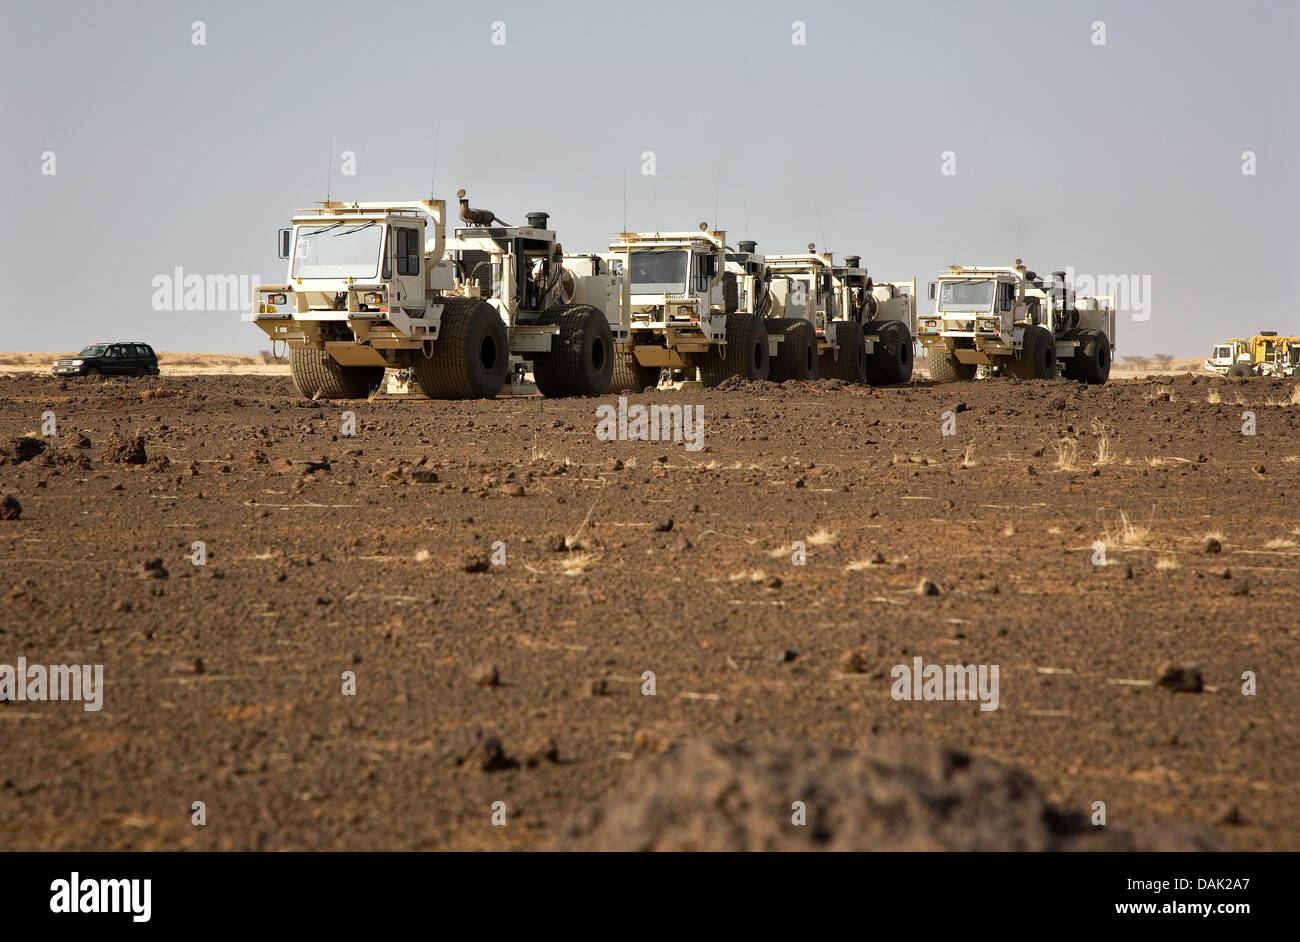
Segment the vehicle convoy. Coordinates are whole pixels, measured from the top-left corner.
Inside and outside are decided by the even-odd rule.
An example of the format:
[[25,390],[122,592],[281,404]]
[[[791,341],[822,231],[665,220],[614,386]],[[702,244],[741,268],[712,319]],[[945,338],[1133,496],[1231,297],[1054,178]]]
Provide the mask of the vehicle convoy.
[[1292,377],[1300,374],[1300,337],[1281,337],[1274,331],[1262,331],[1248,338],[1233,338],[1216,345],[1210,358],[1205,361],[1204,366],[1209,371],[1232,377],[1268,376]]
[[472,209],[459,191],[461,226],[446,236],[446,202],[432,199],[391,202],[325,202],[316,209],[299,211],[280,233],[280,257],[290,259],[286,283],[253,286],[253,321],[273,340],[287,343],[295,386],[305,398],[363,398],[379,387],[388,369],[409,370],[411,380],[427,397],[442,399],[492,398],[500,392],[510,375],[512,354],[518,375],[530,364],[537,390],[550,397],[601,395],[607,390],[614,361],[615,333],[626,340],[626,330],[618,324],[618,279],[599,265],[579,274],[565,268],[562,249],[544,213],[529,213],[526,226],[507,226],[489,210]]
[[701,223],[698,232],[620,233],[603,259],[623,274],[621,318],[631,333],[626,343],[619,343],[611,392],[638,392],[656,384],[664,370],[679,371],[712,387],[735,375],[745,380],[817,379],[821,374],[858,382],[903,383],[911,377],[914,282],[875,286],[855,256],[850,265],[836,266],[829,252],[763,257],[754,241],[741,241],[735,250],[726,246],[726,233]]
[[[805,254],[765,256],[769,292],[761,311],[769,335],[783,339],[773,366],[774,379],[838,378],[850,382],[884,385],[908,382],[912,376],[915,321],[915,281],[875,284],[858,256],[847,256],[844,265],[835,265],[832,253],[818,252],[812,243]],[[739,243],[742,249],[754,243]]]
[[138,342],[97,344],[85,347],[75,357],[55,359],[52,370],[56,376],[88,375],[111,375],[156,376],[160,374],[156,353],[150,345]]
[[1094,385],[1107,382],[1114,353],[1115,319],[1112,298],[1076,297],[1062,270],[1043,280],[1017,259],[1013,266],[951,266],[930,284],[929,297],[935,300],[934,314],[918,318],[918,338],[927,351],[931,379],[941,383],[973,379],[982,364],[992,373],[1026,379],[1051,379],[1061,370],[1066,378]]

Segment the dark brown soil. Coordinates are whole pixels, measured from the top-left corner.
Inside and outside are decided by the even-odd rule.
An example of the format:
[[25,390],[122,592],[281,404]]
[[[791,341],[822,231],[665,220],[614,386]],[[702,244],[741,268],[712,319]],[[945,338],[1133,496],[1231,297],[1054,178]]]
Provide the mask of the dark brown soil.
[[[1116,383],[1103,388],[1007,381],[876,390],[826,383],[653,393],[630,400],[703,407],[704,450],[660,441],[598,441],[594,400],[297,402],[289,378],[228,376],[69,382],[0,376],[0,488],[21,510],[0,522],[0,664],[104,664],[105,704],[97,714],[70,702],[0,702],[0,847],[22,849],[479,849],[625,845],[601,836],[590,815],[632,808],[710,754],[741,782],[770,743],[801,743],[766,794],[820,782],[841,823],[773,846],[973,846],[1132,842],[1132,846],[1181,846],[1146,837],[1170,821],[1210,830],[1223,848],[1300,850],[1300,661],[1293,629],[1300,578],[1300,412],[1288,381],[1190,378]],[[938,741],[976,756],[979,787],[962,787],[942,828],[920,813],[936,785],[923,777],[903,799],[911,826],[895,833],[860,810],[890,779],[845,773],[880,759],[881,740]],[[891,668],[920,656],[928,663],[999,666],[1000,705],[892,699]],[[641,841],[676,846],[767,846],[752,806],[738,840],[690,807]],[[1106,805],[1108,835],[1044,833],[1038,814],[1090,816],[1097,801]],[[14,440],[38,433],[49,409],[60,432],[41,449]],[[1026,772],[1021,806],[1007,796],[1008,769]],[[982,790],[1002,825],[979,822]],[[1108,540],[1107,566],[1093,565],[1096,540]],[[357,436],[341,435],[344,411],[356,413]],[[195,801],[206,803],[207,826],[190,824]],[[1243,411],[1254,412],[1258,434],[1242,435]],[[206,566],[191,564],[194,541],[206,544]],[[806,544],[806,565],[791,564],[796,540]],[[355,673],[356,696],[342,695],[345,671]],[[1258,693],[1244,696],[1242,673],[1253,672]],[[506,825],[493,824],[494,803],[504,802]],[[744,744],[685,748],[700,739]]]

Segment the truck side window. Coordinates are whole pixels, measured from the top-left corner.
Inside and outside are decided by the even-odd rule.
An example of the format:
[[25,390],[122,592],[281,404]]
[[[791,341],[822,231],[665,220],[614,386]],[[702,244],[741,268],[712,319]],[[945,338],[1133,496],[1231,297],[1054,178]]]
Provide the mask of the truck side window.
[[397,241],[398,275],[418,275],[420,271],[420,259],[419,234],[418,230],[401,228],[397,230],[398,236]]
[[707,291],[710,279],[707,266],[709,265],[709,257],[702,254],[696,254],[694,258],[694,290],[700,292]]
[[383,254],[382,278],[389,281],[392,277],[392,266],[391,262],[394,251],[394,242],[396,231],[393,227],[389,226],[387,234],[387,242]]

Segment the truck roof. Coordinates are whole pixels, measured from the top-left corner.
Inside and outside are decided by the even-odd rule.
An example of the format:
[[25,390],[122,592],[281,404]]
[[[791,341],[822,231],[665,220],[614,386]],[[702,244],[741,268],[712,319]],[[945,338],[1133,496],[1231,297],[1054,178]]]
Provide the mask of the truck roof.
[[687,247],[701,243],[708,243],[715,247],[725,248],[725,230],[703,230],[685,232],[620,232],[611,244],[611,250],[641,245],[668,247]]

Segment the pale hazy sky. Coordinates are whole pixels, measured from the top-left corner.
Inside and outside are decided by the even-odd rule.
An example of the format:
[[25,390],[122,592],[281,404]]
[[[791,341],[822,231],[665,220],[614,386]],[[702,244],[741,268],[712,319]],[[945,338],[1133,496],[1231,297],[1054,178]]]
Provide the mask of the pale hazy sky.
[[[1267,328],[1300,335],[1293,280],[1300,243],[1300,111],[1296,103],[1300,2],[898,2],[872,5],[757,1],[715,9],[696,2],[615,3],[153,2],[0,2],[0,170],[5,208],[0,257],[4,294],[0,350],[71,350],[95,341],[144,340],[163,350],[254,352],[270,344],[238,311],[156,311],[154,277],[174,272],[284,279],[274,236],[293,210],[324,198],[329,164],[335,199],[427,198],[436,159],[436,196],[451,200],[458,187],[511,223],[544,209],[568,251],[603,251],[625,220],[631,229],[690,229],[705,219],[770,253],[798,251],[810,241],[862,258],[878,280],[917,278],[922,287],[948,263],[1005,264],[1020,256],[1035,270],[1150,276],[1150,320],[1120,322],[1118,354],[1203,355],[1217,339]],[[341,174],[343,151],[356,153],[356,176]],[[791,43],[794,21],[806,23],[806,46]],[[1256,175],[1242,175],[1243,151],[1255,152]],[[956,175],[941,174],[943,152],[955,153]],[[655,176],[641,174],[644,151],[655,152]],[[194,45],[193,21],[204,23],[206,45]],[[1093,45],[1096,21],[1105,23],[1105,46]],[[504,45],[492,44],[496,21],[505,23]]]

